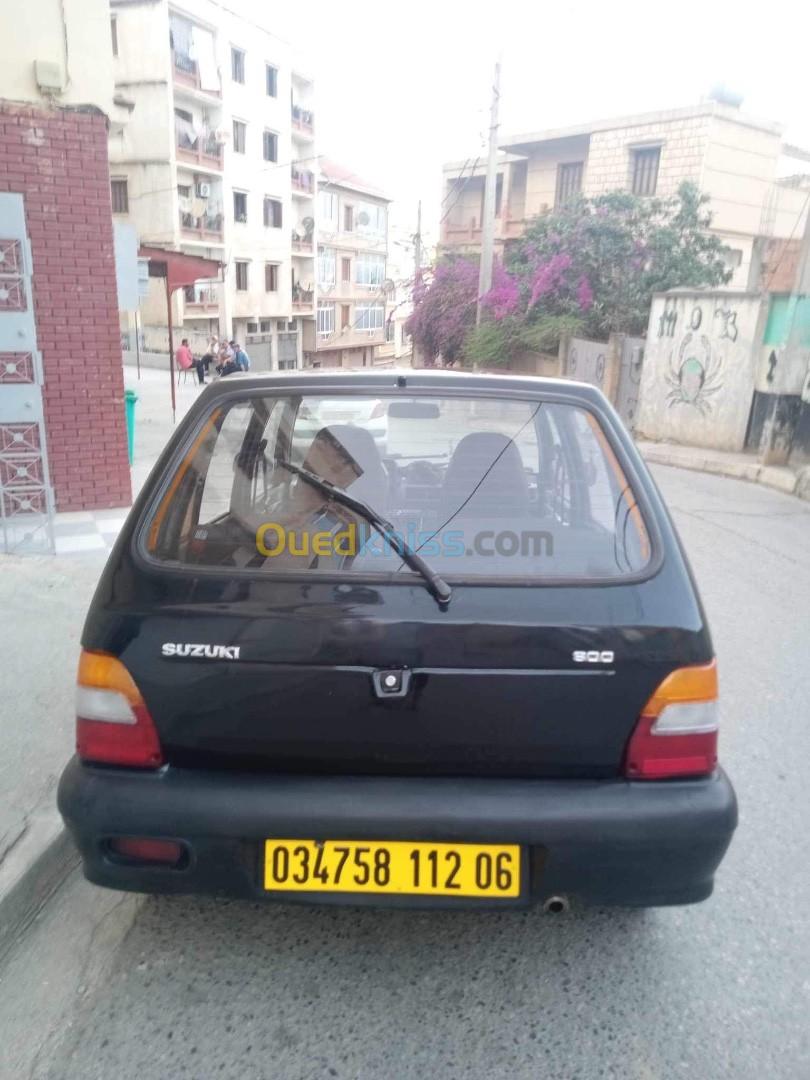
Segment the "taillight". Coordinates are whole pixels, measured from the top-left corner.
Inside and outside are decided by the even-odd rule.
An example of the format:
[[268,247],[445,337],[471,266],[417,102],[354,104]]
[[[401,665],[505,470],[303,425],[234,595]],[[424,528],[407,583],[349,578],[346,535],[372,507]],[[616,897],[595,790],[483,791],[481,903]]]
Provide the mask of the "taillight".
[[76,698],[77,732],[77,752],[82,761],[147,768],[159,767],[163,762],[163,755],[155,726],[136,684],[121,661],[105,653],[82,651],[79,663]]
[[138,862],[178,866],[185,856],[185,850],[184,845],[177,841],[148,838],[128,837],[116,837],[110,839],[107,843],[108,850],[113,854],[129,860]]
[[377,419],[387,415],[387,403],[383,401],[378,401],[370,414],[369,419]]
[[665,678],[644,707],[627,749],[624,772],[627,777],[637,779],[657,779],[708,775],[717,765],[718,691],[716,660],[709,664],[678,669]]

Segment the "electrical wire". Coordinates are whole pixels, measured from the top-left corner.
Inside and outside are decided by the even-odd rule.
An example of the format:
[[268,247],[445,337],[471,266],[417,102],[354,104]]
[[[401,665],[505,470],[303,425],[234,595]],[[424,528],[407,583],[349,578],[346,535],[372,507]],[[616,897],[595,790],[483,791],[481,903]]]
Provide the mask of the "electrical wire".
[[469,177],[468,176],[458,189],[456,197],[439,220],[439,225],[443,224],[459,201],[468,183],[475,176],[475,171],[479,164],[481,159],[480,153],[473,164]]

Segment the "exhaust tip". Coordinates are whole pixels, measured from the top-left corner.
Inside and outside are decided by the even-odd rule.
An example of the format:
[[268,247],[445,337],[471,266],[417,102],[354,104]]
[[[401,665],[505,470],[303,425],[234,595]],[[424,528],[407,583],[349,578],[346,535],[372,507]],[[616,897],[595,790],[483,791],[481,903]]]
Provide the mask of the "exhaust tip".
[[543,907],[544,912],[554,914],[562,914],[570,911],[570,903],[567,897],[559,895],[553,895],[544,900]]

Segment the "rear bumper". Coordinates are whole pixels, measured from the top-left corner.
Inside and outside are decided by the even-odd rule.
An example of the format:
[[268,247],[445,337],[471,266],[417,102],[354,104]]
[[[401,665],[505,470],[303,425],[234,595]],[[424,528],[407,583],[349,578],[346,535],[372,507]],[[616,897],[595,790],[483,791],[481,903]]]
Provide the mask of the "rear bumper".
[[[523,844],[528,848],[529,868],[522,905],[560,892],[589,903],[632,905],[685,904],[709,897],[715,872],[729,844],[737,821],[736,799],[729,780],[721,770],[707,780],[666,782],[503,780],[479,778],[392,778],[230,774],[167,768],[155,773],[84,766],[74,757],[61,776],[58,806],[83,858],[85,876],[99,885],[125,890],[164,893],[201,893],[255,899],[265,897],[261,884],[262,841],[265,837],[411,840]],[[191,856],[183,870],[117,864],[104,853],[105,839],[120,835],[174,838],[185,841]],[[290,898],[349,904],[366,903],[412,906],[460,906],[459,900],[290,894]],[[496,900],[494,906],[513,906],[515,901]]]

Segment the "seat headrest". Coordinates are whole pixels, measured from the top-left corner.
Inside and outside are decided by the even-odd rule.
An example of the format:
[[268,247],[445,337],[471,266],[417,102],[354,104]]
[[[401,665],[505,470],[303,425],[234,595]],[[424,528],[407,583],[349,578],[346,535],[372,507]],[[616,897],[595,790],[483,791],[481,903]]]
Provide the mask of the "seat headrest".
[[443,498],[448,510],[458,510],[464,505],[463,512],[471,516],[491,516],[526,513],[529,508],[529,488],[520,453],[515,443],[506,436],[495,432],[473,432],[463,437],[457,445],[448,466],[443,485]]
[[366,429],[346,424],[333,424],[321,428],[314,437],[303,464],[308,469],[358,498],[374,509],[381,510],[387,502],[388,479],[377,447],[373,437]]

